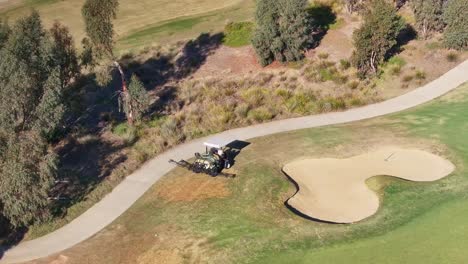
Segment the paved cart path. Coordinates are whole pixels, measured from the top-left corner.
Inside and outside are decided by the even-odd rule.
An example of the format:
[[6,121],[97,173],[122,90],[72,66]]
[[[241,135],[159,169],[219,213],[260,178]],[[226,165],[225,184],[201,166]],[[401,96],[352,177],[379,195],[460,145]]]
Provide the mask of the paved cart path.
[[130,175],[109,194],[80,216],[65,226],[45,236],[29,241],[24,242],[5,252],[3,257],[0,261],[1,264],[23,262],[48,256],[71,247],[89,238],[111,223],[123,213],[157,181],[175,167],[167,161],[171,159],[187,159],[192,157],[194,153],[200,150],[201,144],[209,138],[215,138],[222,141],[245,140],[257,137],[293,130],[345,123],[384,115],[401,111],[430,101],[456,88],[468,80],[468,60],[462,63],[439,78],[426,85],[401,96],[382,102],[341,112],[329,113],[282,120],[226,131],[219,134],[185,143],[159,155],[146,163],[139,169]]

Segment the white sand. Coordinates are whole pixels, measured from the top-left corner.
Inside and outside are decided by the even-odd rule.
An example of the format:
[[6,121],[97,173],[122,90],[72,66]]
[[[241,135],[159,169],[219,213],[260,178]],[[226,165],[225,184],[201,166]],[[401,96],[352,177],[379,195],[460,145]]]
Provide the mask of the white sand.
[[387,175],[414,181],[426,182],[440,179],[447,176],[456,168],[451,162],[433,154],[419,150],[401,149],[394,147],[387,147],[375,152],[365,154],[345,159],[304,159],[292,162],[283,167],[283,171],[298,184],[299,190],[293,197],[288,200],[288,204],[304,214],[313,218],[338,223],[350,223],[358,221],[373,215],[379,208],[379,199],[375,192],[369,189],[364,181],[371,177],[381,175]]

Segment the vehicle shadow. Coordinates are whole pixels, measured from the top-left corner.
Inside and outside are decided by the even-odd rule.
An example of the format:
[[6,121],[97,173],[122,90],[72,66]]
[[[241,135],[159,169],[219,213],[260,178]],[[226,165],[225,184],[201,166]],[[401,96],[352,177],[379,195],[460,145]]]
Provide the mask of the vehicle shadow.
[[232,166],[234,166],[236,161],[235,160],[242,150],[251,144],[251,143],[239,140],[236,140],[226,145],[227,150],[226,153],[226,154],[231,165]]

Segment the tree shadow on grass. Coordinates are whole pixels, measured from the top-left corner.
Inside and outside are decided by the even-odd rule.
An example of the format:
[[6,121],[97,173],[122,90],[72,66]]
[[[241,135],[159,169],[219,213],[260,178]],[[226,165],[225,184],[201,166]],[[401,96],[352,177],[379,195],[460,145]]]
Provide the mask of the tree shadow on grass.
[[52,213],[54,217],[64,217],[67,213],[67,209],[76,204],[86,199],[87,195],[93,191],[102,181],[106,180],[119,165],[127,160],[126,154],[122,153],[122,150],[127,147],[127,144],[120,142],[115,142],[109,141],[98,136],[86,136],[79,139],[70,138],[66,144],[58,151],[59,158],[58,174],[61,177],[49,196],[57,198],[52,204]]
[[163,86],[170,82],[177,82],[189,76],[198,70],[206,61],[207,57],[220,47],[224,36],[222,33],[216,34],[203,33],[195,39],[189,41],[182,47],[178,53],[156,54],[142,62],[138,57],[134,58],[125,58],[124,65],[127,71],[128,79],[132,74],[136,74],[144,84],[146,89],[150,91]]
[[385,59],[388,59],[393,56],[397,54],[402,52],[404,50],[404,46],[406,45],[412,40],[416,39],[418,35],[417,32],[412,25],[408,24],[406,24],[405,28],[402,29],[399,33],[397,39],[397,43],[393,48],[389,50],[385,56]]
[[315,4],[307,9],[312,29],[313,27],[313,37],[315,41],[315,44],[313,48],[319,45],[321,41],[326,34],[332,24],[336,23],[336,15],[332,9],[331,6],[322,4]]

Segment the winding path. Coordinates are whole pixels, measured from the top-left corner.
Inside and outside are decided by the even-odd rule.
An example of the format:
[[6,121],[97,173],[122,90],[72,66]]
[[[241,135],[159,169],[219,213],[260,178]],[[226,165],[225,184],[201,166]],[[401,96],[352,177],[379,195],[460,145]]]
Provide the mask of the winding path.
[[[89,238],[111,223],[123,213],[153,185],[161,177],[174,168],[172,164],[168,163],[169,159],[189,158],[200,149],[201,144],[208,138],[202,138],[178,146],[156,157],[145,164],[139,169],[130,175],[109,194],[83,214],[65,226],[47,235],[34,240],[24,242],[5,252],[3,257],[0,261],[2,264],[23,262],[48,256],[71,247]],[[442,95],[454,89],[468,81],[468,59],[439,78],[426,85],[401,96],[382,102],[342,112],[329,113],[283,120],[242,128],[230,130],[210,137],[225,141],[244,140],[287,131],[344,123],[375,117],[397,112],[425,103]]]

